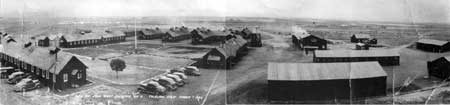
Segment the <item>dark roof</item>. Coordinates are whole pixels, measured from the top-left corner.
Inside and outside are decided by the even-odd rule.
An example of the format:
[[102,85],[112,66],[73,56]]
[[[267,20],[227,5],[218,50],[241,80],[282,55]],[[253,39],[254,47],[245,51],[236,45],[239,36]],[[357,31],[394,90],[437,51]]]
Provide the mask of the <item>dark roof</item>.
[[236,56],[238,50],[242,47],[248,42],[240,36],[236,35],[236,37],[228,40],[224,43],[219,47],[214,48],[219,51],[221,53],[227,58],[231,56]]
[[346,79],[356,79],[365,78],[382,77],[386,77],[387,75],[386,73],[378,62],[357,62],[335,63],[281,63],[269,62],[268,67],[268,80],[281,80],[294,81],[298,81],[307,80],[305,81],[314,80],[325,80]]
[[93,31],[88,33],[84,33],[76,32],[70,33],[63,35],[66,40],[70,42],[71,41],[88,40],[97,39],[101,39],[103,36],[104,38],[108,37],[125,36],[125,34],[119,31]]
[[420,39],[416,42],[420,43],[429,44],[441,46],[446,44],[449,42],[447,41],[438,40],[432,39]]
[[450,62],[450,56],[444,56],[443,58],[447,59],[446,60]]
[[399,54],[397,51],[393,50],[316,50],[315,52],[315,56],[318,57],[374,57],[391,56],[399,56]]
[[370,39],[372,37],[368,34],[354,34],[355,38],[359,38],[357,39],[361,38]]
[[164,32],[160,29],[156,30],[158,29],[143,29],[142,31],[143,35],[150,35],[159,34],[163,34]]
[[172,28],[168,31],[167,32],[168,34],[173,37],[185,35],[188,35],[192,33],[190,33],[191,31],[187,28],[178,28],[174,29],[176,28]]
[[224,30],[222,31],[218,30],[214,31],[204,28],[198,28],[193,31],[196,31],[202,38],[206,38],[212,36],[226,36],[231,34],[231,32],[229,31]]
[[[55,47],[37,47],[36,45],[32,45],[28,47],[24,47],[25,41],[12,42],[6,43],[6,41],[2,39],[2,44],[0,52],[4,53],[5,54],[16,58],[24,62],[28,63],[44,70],[49,70],[49,72],[58,74],[69,62],[71,60],[78,60],[75,56],[67,54],[60,52],[57,54],[51,54],[50,51],[51,50],[55,49]],[[57,60],[54,60],[56,56]],[[84,64],[83,65],[86,67]]]

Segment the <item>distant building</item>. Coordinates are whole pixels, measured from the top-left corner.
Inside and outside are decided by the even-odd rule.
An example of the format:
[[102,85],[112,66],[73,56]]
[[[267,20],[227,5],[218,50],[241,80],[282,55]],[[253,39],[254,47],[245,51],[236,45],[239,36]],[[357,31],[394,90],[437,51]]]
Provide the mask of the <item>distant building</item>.
[[259,33],[252,33],[250,36],[249,46],[254,47],[262,47],[261,34]]
[[370,45],[362,43],[359,43],[355,44],[355,49],[358,50],[369,50],[370,46]]
[[37,37],[36,40],[38,40],[38,46],[45,47],[49,47],[50,45],[50,41],[49,37],[45,36],[39,36],[41,37]]
[[127,38],[128,37],[141,36],[143,35],[143,31],[141,29],[137,30],[132,29],[128,30],[124,30],[123,32]]
[[162,36],[162,41],[165,42],[174,42],[190,39],[191,37],[191,31],[186,27],[183,26],[181,27],[170,28],[169,31],[165,32],[167,33]]
[[142,35],[139,35],[138,39],[141,40],[148,40],[157,39],[161,39],[166,33],[161,30],[162,29],[156,28],[154,29],[145,29],[141,31],[142,33]]
[[446,57],[441,57],[432,61],[428,61],[427,63],[428,73],[430,76],[434,76],[443,79],[448,79],[450,75],[450,56],[444,56]]
[[125,35],[122,33],[120,32],[106,31],[104,32],[92,32],[86,33],[84,32],[80,33],[76,32],[68,34],[62,35],[60,38],[59,43],[60,47],[67,48],[80,47],[94,45],[102,44],[115,43],[121,42],[125,41]]
[[58,90],[63,90],[67,88],[71,88],[78,87],[82,85],[87,83],[86,76],[86,72],[87,66],[76,57],[68,54],[60,53],[58,48],[48,47],[37,47],[36,45],[32,45],[32,43],[12,42],[14,41],[8,42],[2,39],[2,42],[5,42],[1,48],[0,53],[0,60],[2,65],[14,67],[22,70],[23,72],[30,73],[38,77],[45,84],[51,88],[54,88]]
[[300,35],[293,35],[291,36],[293,45],[305,51],[306,54],[308,54],[308,52],[314,52],[316,50],[326,50],[327,48],[327,42],[329,42],[325,39],[315,35],[306,34],[302,34]]
[[315,54],[313,60],[315,62],[321,63],[336,62],[353,62],[372,61],[378,61],[381,65],[386,66],[395,65],[399,65],[400,63],[400,56],[398,52],[391,50],[317,50],[319,51],[315,51]]
[[431,39],[419,39],[416,43],[416,48],[422,50],[426,51],[435,52],[439,53],[449,51],[450,49],[450,43],[448,41],[444,41]]
[[231,38],[233,35],[228,31],[213,31],[209,29],[203,28],[196,28],[198,29],[194,29],[191,33],[192,37],[192,44],[203,44],[218,43],[222,43],[226,40]]
[[270,101],[275,103],[279,102],[300,103],[328,100],[341,99],[364,98],[376,96],[382,96],[386,95],[386,81],[387,75],[378,62],[356,62],[334,63],[279,63],[269,62],[267,74],[268,86],[268,97]]
[[368,34],[353,34],[351,37],[351,42],[354,43],[367,43],[371,40],[369,39],[372,39],[370,35]]
[[240,57],[245,55],[246,54],[247,46],[247,41],[240,36],[235,36],[235,38],[230,39],[226,41],[218,47],[212,49],[207,53],[203,56],[202,60],[203,64],[203,67],[209,68],[213,68],[228,69],[235,63],[239,60]]

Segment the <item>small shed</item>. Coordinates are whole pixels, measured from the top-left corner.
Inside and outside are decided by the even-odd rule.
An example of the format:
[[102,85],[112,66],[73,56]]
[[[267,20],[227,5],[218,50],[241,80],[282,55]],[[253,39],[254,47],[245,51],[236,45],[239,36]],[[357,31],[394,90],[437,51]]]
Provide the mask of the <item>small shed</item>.
[[355,49],[358,50],[369,50],[370,46],[370,45],[362,43],[359,43],[355,44]]
[[416,43],[416,48],[424,51],[435,52],[439,53],[449,51],[450,49],[450,43],[447,41],[438,40],[432,39],[419,39]]
[[306,102],[339,99],[365,98],[369,97],[386,95],[386,82],[387,74],[383,69],[378,62],[356,62],[334,63],[283,63],[269,62],[267,74],[269,98],[272,102],[304,103]]
[[443,79],[448,79],[450,75],[450,56],[445,56],[436,59],[432,61],[428,61],[427,63],[428,73],[430,76],[434,76]]

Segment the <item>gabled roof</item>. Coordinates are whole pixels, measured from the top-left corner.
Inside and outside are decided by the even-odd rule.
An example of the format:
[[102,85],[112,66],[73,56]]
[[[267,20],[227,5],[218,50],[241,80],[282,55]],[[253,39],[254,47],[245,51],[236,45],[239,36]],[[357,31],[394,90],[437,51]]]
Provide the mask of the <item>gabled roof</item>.
[[167,31],[168,34],[173,37],[179,36],[186,35],[190,34],[190,31],[187,29],[175,29]]
[[67,40],[66,41],[70,42],[73,41],[86,40],[97,39],[101,39],[101,37],[102,35],[95,34],[91,33],[87,33],[83,34],[74,32],[72,33],[65,34],[61,37],[63,37]]
[[359,38],[358,39],[362,38],[366,39],[370,39],[372,37],[368,34],[354,34],[355,38]]
[[450,42],[446,41],[444,41],[432,39],[420,39],[416,42],[426,44],[430,44],[435,45],[442,46]]
[[143,29],[142,31],[143,35],[150,35],[159,34],[163,34],[164,32],[160,29],[156,30],[158,29]]
[[386,77],[387,75],[386,73],[378,62],[358,62],[336,63],[281,63],[269,62],[268,67],[268,80],[292,81],[301,81],[324,80],[348,79],[372,78],[377,77]]
[[[42,69],[45,70],[49,70],[49,72],[58,74],[71,60],[77,60],[80,62],[75,56],[67,54],[60,52],[57,54],[52,54],[51,55],[50,50],[56,49],[54,47],[50,47],[46,48],[42,47],[37,47],[36,45],[32,45],[28,47],[23,46],[27,43],[22,42],[24,41],[12,42],[7,43],[3,39],[2,42],[5,42],[0,48],[0,52],[5,54],[16,58],[24,62],[26,62],[32,65]],[[84,64],[82,66],[86,67]]]
[[445,59],[450,62],[450,56],[444,56]]
[[399,54],[397,51],[391,50],[316,50],[315,52],[315,56],[318,57],[375,57],[392,56],[399,56]]
[[195,31],[195,32],[203,38],[206,38],[212,36],[226,36],[231,34],[231,32],[229,31],[224,30],[222,31],[219,30],[215,31],[210,30],[203,28],[198,28],[193,30]]
[[236,37],[228,40],[219,47],[214,48],[219,51],[221,53],[227,58],[231,56],[236,56],[238,50],[244,46],[247,42],[247,41],[240,36],[237,35]]
[[107,37],[112,37],[125,36],[125,33],[119,31],[115,31],[107,30],[103,32],[97,32],[102,35],[102,37],[106,38]]
[[98,39],[110,37],[122,36],[126,36],[125,35],[123,32],[117,31],[108,31],[110,30],[105,31],[101,31],[97,30],[98,31],[94,31],[87,33],[80,33],[76,31],[74,32],[63,35],[62,35],[66,40],[70,42],[71,41],[87,40]]

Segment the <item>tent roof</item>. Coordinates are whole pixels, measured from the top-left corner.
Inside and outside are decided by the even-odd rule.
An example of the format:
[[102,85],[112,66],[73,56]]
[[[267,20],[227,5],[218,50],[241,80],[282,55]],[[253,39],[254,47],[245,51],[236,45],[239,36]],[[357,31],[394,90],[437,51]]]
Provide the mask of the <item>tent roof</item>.
[[315,52],[315,56],[318,57],[373,57],[390,56],[399,56],[399,54],[397,51],[391,50],[316,50]]
[[435,45],[442,46],[448,43],[448,41],[444,41],[431,39],[420,39],[416,42],[420,43],[429,44]]
[[355,34],[353,35],[357,38],[365,38],[370,39],[372,37],[368,34]]
[[383,69],[378,62],[362,62],[340,63],[281,63],[269,62],[268,69],[268,80],[281,80],[292,81],[324,80],[347,79],[356,79],[365,78],[382,77],[386,77],[387,75]]

